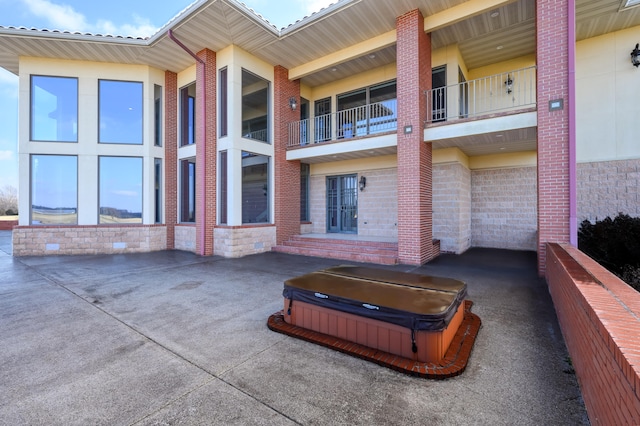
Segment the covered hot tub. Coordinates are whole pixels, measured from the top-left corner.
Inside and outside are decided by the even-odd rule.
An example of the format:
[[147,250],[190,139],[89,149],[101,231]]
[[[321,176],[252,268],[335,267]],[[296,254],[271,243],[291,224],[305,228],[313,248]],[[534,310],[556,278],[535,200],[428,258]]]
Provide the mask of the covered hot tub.
[[284,282],[284,321],[299,327],[332,336],[416,361],[437,363],[443,358],[464,317],[464,302],[467,292],[466,284],[458,280],[356,266],[338,266],[292,278]]

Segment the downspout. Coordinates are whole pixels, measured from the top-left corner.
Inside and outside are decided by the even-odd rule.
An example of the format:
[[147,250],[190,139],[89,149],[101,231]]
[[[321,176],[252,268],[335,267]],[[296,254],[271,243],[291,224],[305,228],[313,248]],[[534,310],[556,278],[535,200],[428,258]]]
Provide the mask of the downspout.
[[[168,37],[187,53],[195,59],[197,63],[197,65],[200,69],[205,81],[207,80],[206,72],[205,61],[200,58],[184,44],[174,36],[173,32],[170,28],[167,33]],[[203,135],[203,140],[200,142],[204,144],[207,139],[205,119],[206,115],[206,89],[202,93],[201,106],[203,110],[203,119],[198,124],[201,130],[200,134]],[[199,247],[200,245],[199,255],[205,256],[206,227],[204,222],[200,224],[200,232],[197,237],[200,242]],[[205,205],[206,188],[205,169],[200,172],[201,180],[198,186],[203,210]],[[204,212],[198,212],[195,216],[197,221],[200,214],[204,218]]]
[[569,181],[569,233],[570,244],[576,247],[578,246],[577,237],[578,232],[577,227],[577,180],[576,129],[576,82],[575,78],[576,68],[576,0],[568,0],[568,96],[569,120],[568,124],[569,128]]

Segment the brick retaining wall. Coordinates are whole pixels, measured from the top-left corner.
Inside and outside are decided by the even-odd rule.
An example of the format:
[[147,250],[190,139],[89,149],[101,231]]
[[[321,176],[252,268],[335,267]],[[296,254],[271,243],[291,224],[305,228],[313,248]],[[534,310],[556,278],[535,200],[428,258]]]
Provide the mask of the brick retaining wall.
[[13,227],[18,225],[18,221],[16,220],[0,220],[0,230],[9,230],[13,229]]
[[577,376],[590,420],[592,424],[640,424],[640,338],[640,294],[573,246],[548,243],[546,249],[546,277],[561,327]]

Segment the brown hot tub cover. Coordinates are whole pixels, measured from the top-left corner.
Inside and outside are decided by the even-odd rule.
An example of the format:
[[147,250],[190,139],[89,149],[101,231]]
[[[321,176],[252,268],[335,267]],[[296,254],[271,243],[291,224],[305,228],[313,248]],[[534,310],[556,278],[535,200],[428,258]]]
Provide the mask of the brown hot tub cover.
[[283,294],[289,301],[289,308],[294,301],[300,301],[403,326],[415,332],[419,330],[440,331],[446,328],[466,296],[466,284],[458,280],[385,270],[354,266],[338,266],[296,277],[285,281]]

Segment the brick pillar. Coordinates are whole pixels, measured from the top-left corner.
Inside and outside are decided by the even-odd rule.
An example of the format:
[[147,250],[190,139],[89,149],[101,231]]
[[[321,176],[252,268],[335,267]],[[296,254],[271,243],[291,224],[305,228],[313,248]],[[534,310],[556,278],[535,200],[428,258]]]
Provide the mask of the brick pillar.
[[[568,56],[568,6],[566,1],[546,0],[538,0],[536,4],[537,36],[537,84],[538,178],[538,273],[544,276],[545,266],[545,246],[546,242],[568,243],[570,239],[570,198],[569,137]],[[564,104],[562,109],[549,112],[549,101],[561,99]]]
[[164,144],[165,155],[163,168],[164,170],[164,183],[165,205],[166,243],[167,249],[175,249],[175,226],[177,223],[178,189],[177,161],[178,155],[178,91],[177,74],[170,71],[165,71],[164,108]]
[[216,169],[217,147],[216,108],[217,104],[216,97],[217,84],[216,53],[208,49],[204,49],[196,54],[203,61],[197,63],[196,84],[197,99],[195,124],[196,128],[196,253],[205,256],[213,255],[213,230],[216,223]]
[[[426,98],[423,92],[431,87],[431,37],[424,32],[424,19],[419,10],[414,10],[397,18],[397,88],[398,110],[398,241],[400,262],[405,264],[420,265],[434,258],[438,254],[433,245],[432,227],[432,145],[424,142],[423,122],[426,118]],[[411,132],[404,133],[406,126],[411,126]]]
[[[299,108],[300,104],[300,80],[290,81],[288,77],[288,69],[277,65],[274,69],[274,169],[275,191],[275,209],[276,243],[280,244],[292,236],[300,233],[300,161],[286,161],[286,149],[288,137],[288,123],[299,120],[300,116]],[[297,111],[292,111],[289,105],[290,97],[295,97],[298,107]]]

